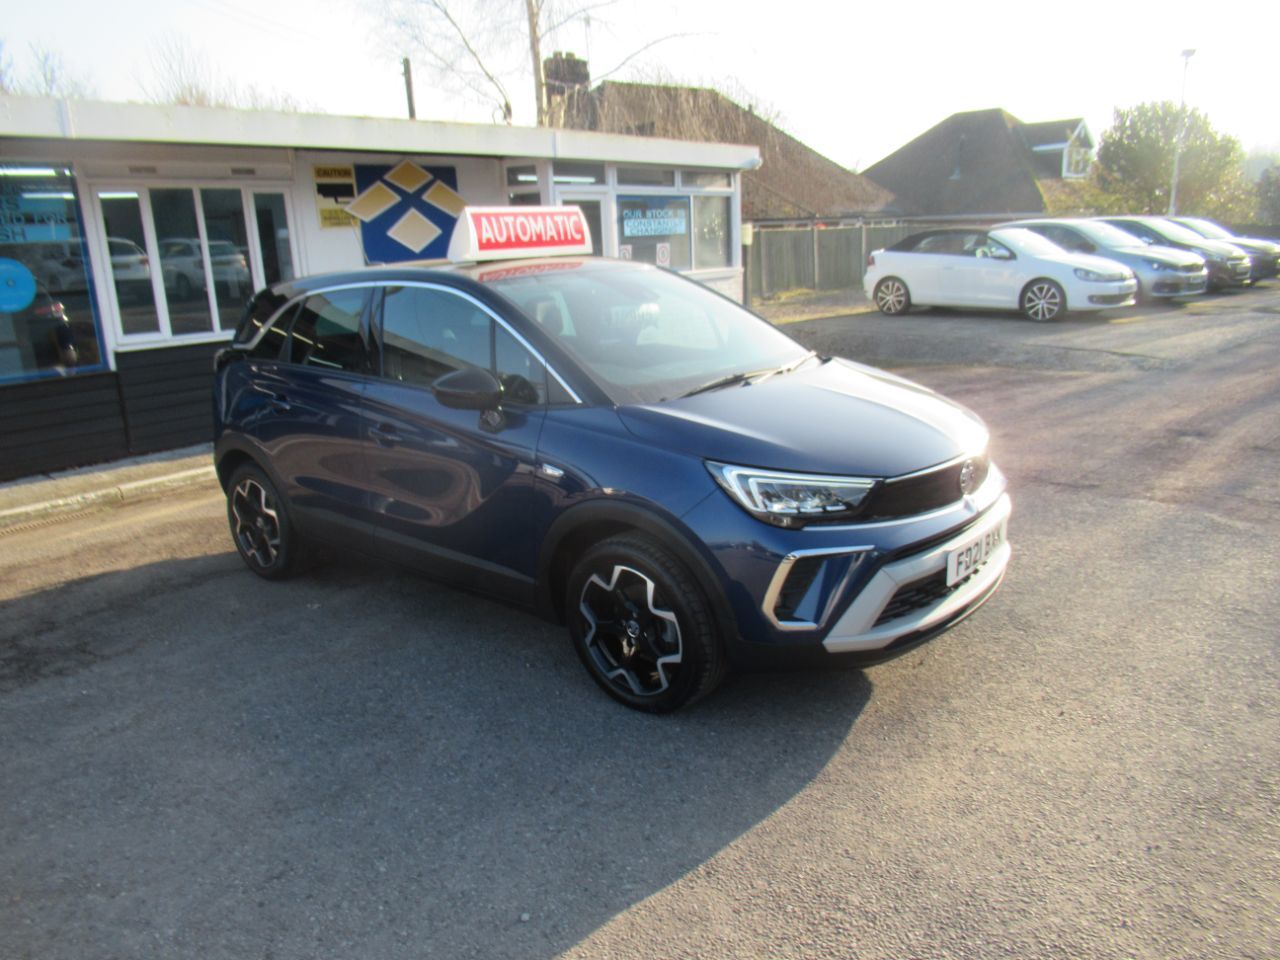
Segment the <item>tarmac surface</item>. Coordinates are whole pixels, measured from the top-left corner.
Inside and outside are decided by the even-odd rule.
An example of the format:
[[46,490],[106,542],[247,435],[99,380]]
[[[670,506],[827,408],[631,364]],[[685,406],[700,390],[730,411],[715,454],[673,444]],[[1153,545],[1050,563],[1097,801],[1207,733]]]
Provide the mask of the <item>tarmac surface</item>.
[[1113,320],[1079,318],[1044,327],[1010,317],[937,311],[802,322],[787,329],[815,348],[886,365],[965,402],[987,419],[1014,498],[1012,569],[993,602],[952,632],[896,661],[871,669],[737,676],[699,707],[661,719],[615,706],[587,678],[558,627],[375,563],[339,559],[289,583],[266,583],[246,572],[228,542],[222,496],[209,478],[0,530],[0,958],[174,957],[781,958],[1275,958],[1280,951],[1280,475],[1280,285],[1267,288]]

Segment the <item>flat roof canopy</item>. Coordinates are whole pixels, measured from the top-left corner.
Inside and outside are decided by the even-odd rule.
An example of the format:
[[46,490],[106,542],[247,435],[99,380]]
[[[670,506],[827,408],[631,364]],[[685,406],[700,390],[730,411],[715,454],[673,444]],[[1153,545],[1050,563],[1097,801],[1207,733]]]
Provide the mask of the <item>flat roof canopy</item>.
[[127,143],[195,144],[437,155],[546,158],[730,169],[756,169],[761,163],[757,146],[695,142],[559,129],[201,107],[0,96],[0,137]]

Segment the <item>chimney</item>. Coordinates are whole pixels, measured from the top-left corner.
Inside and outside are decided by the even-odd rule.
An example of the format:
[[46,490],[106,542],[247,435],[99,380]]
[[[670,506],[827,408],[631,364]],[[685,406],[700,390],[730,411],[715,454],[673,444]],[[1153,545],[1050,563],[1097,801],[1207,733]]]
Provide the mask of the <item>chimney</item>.
[[582,96],[588,92],[590,77],[587,61],[578,59],[573,53],[556,52],[543,62],[549,126],[589,128],[579,115],[587,108],[587,98]]

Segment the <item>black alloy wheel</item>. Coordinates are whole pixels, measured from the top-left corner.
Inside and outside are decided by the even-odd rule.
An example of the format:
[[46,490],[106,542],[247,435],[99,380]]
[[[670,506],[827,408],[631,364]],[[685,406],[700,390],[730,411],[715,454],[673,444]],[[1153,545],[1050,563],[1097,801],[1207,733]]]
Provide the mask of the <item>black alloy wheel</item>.
[[267,476],[256,465],[246,464],[235,470],[227,489],[227,512],[232,538],[243,561],[254,572],[267,579],[282,579],[296,573],[298,566],[298,549],[293,527],[284,502]]
[[727,665],[708,602],[692,576],[670,552],[646,536],[631,534],[606,540],[589,549],[570,574],[566,600],[566,615],[575,649],[593,679],[611,696],[634,709],[657,713],[668,712],[707,696],[722,680]]

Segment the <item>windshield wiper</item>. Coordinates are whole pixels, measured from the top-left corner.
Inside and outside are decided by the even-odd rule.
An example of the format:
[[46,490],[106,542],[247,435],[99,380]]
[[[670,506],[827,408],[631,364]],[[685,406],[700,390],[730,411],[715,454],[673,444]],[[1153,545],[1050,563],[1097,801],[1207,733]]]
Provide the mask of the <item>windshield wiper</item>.
[[793,370],[816,355],[812,350],[794,362],[777,367],[772,367],[754,371],[733,373],[712,380],[682,394],[678,398],[685,398],[724,387],[749,382],[757,378],[766,379],[772,376],[789,372]]

